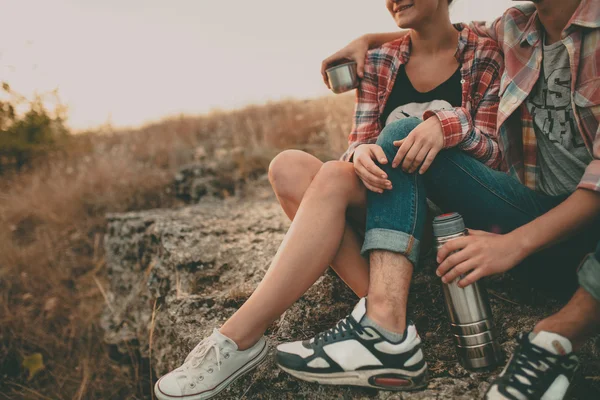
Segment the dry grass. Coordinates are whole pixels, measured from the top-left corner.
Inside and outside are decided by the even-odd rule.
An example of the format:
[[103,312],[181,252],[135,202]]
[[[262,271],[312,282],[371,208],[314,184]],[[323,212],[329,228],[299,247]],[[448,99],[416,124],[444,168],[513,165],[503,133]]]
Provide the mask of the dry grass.
[[[98,322],[105,303],[102,286],[106,280],[103,255],[104,214],[114,212],[173,206],[177,204],[170,191],[171,179],[177,168],[194,160],[195,149],[201,146],[211,155],[218,148],[243,147],[246,151],[237,165],[242,168],[266,170],[270,157],[281,149],[293,147],[305,149],[324,159],[337,156],[344,149],[351,122],[352,98],[345,96],[311,101],[291,101],[251,107],[232,112],[216,112],[206,116],[173,118],[130,132],[92,132],[74,137],[65,149],[25,172],[0,182],[0,344],[0,398],[47,399],[135,399],[149,397],[148,366],[134,354],[118,358],[103,344]],[[43,355],[46,369],[30,379],[20,365],[24,357],[38,352]]]

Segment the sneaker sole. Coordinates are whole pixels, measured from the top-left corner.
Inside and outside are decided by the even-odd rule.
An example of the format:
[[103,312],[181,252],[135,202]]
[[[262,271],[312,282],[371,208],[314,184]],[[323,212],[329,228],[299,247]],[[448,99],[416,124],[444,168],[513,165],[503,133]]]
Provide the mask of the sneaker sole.
[[269,346],[265,343],[263,350],[252,360],[239,369],[227,379],[222,382],[212,390],[193,395],[170,396],[161,392],[158,386],[160,379],[155,385],[154,389],[155,395],[158,400],[204,400],[211,399],[232,384],[236,380],[242,376],[255,368],[263,362],[268,354]]
[[395,369],[382,369],[344,372],[325,374],[312,373],[288,369],[280,365],[279,366],[282,370],[295,377],[301,380],[329,385],[342,385],[357,386],[373,388],[380,390],[399,391],[411,391],[423,389],[428,385],[428,377],[427,364],[425,364],[421,370],[414,372]]

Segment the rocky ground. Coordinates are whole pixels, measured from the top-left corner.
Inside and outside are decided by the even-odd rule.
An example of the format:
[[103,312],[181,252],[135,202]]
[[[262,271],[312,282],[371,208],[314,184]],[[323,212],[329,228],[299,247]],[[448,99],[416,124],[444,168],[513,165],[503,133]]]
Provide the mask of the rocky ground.
[[[155,378],[179,365],[196,343],[218,326],[242,304],[262,278],[289,225],[263,178],[250,185],[248,190],[225,199],[201,199],[199,204],[172,210],[158,210],[112,215],[108,217],[109,227],[105,242],[110,285],[107,295],[107,308],[103,320],[107,342],[125,353],[136,350],[149,359]],[[472,373],[464,370],[457,363],[450,336],[440,288],[429,261],[423,270],[415,274],[410,299],[411,316],[423,338],[432,378],[428,388],[422,392],[397,394],[380,391],[346,387],[326,387],[295,380],[277,368],[271,357],[255,371],[243,377],[217,398],[226,399],[477,399],[500,368],[490,372]],[[279,342],[308,337],[331,326],[351,310],[357,299],[333,273],[328,272],[266,332],[272,348]],[[503,349],[508,353],[512,350],[518,333],[532,328],[539,318],[557,309],[560,305],[537,292],[524,288],[506,276],[489,281],[492,306]],[[600,352],[595,341],[582,350],[583,362],[570,399],[600,399]]]

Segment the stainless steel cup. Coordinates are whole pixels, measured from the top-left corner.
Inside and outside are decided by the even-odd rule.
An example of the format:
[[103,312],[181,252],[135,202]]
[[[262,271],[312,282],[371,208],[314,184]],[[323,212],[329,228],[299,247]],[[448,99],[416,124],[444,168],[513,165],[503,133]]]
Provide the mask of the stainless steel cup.
[[343,93],[356,88],[359,84],[359,81],[357,73],[357,66],[356,62],[349,62],[331,67],[326,70],[331,89],[334,93],[338,94]]
[[[475,369],[491,367],[501,362],[503,357],[501,349],[497,341],[497,336],[494,328],[492,315],[487,292],[481,281],[475,283],[463,288],[458,287],[457,282],[462,278],[460,277],[450,284],[442,284],[446,307],[451,324],[451,330],[460,364],[467,369]],[[434,219],[433,228],[438,251],[446,242],[466,235],[464,221],[458,213],[440,215]]]

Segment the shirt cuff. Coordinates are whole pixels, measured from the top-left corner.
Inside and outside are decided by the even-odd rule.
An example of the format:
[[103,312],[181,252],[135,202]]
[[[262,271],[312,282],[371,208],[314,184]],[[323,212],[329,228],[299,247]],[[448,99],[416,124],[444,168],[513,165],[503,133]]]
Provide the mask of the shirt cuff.
[[353,156],[356,149],[361,143],[352,143],[346,151],[340,158],[341,161],[352,162],[353,162]]
[[465,122],[468,126],[468,121],[464,121],[457,110],[427,110],[423,116],[423,121],[435,115],[439,120],[441,124],[444,140],[443,148],[448,149],[456,146],[463,140],[463,125]]
[[588,189],[596,192],[600,192],[600,160],[593,160],[587,167],[583,176],[577,188]]

